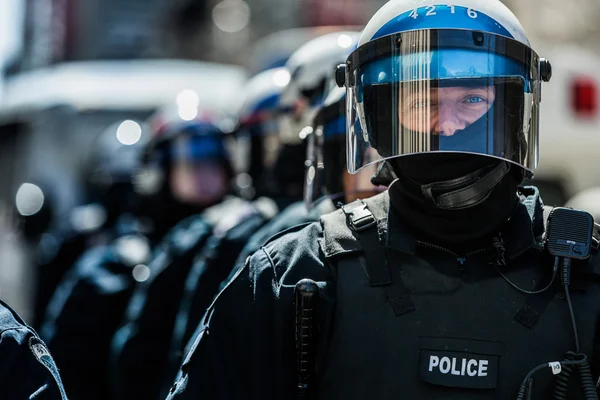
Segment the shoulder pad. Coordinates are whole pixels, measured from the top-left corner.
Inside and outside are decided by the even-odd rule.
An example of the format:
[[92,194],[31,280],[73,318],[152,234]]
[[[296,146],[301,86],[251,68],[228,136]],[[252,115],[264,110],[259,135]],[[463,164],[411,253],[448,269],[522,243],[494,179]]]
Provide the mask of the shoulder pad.
[[133,267],[138,265],[147,263],[151,256],[151,247],[148,239],[140,235],[126,235],[115,240],[115,252],[120,261],[125,265]]
[[229,212],[220,219],[218,223],[214,226],[213,235],[219,237],[223,237],[232,229],[249,218],[254,215],[258,215],[258,211],[253,203],[246,202],[237,208]]
[[262,215],[265,219],[269,220],[276,216],[280,211],[276,203],[272,199],[265,197],[261,197],[253,201],[254,206],[260,215]]
[[240,208],[248,204],[248,201],[232,196],[227,198],[222,202],[211,207],[203,211],[202,216],[204,220],[208,223],[212,225],[216,225],[222,218]]
[[188,220],[185,226],[178,225],[169,232],[168,237],[168,248],[175,253],[178,254],[184,253],[206,238],[211,232],[211,226],[201,217],[203,216],[195,215],[192,220]]
[[[351,227],[343,210],[339,209],[320,218],[324,238],[321,245],[324,254],[328,258],[343,254],[349,254],[363,251],[360,244]],[[386,223],[389,204],[389,193],[386,191],[363,201],[373,214],[378,224]],[[358,204],[360,200],[354,202],[347,205],[350,207],[354,204]]]
[[306,222],[283,230],[276,234],[272,236],[267,240],[263,246],[265,246],[286,235],[292,233],[297,232],[301,230],[314,223],[315,222]]

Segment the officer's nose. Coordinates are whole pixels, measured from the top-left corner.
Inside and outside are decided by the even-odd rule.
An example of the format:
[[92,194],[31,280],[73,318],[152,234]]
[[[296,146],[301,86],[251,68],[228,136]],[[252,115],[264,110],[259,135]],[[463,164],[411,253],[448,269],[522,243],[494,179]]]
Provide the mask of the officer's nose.
[[459,113],[455,104],[449,103],[443,103],[438,106],[438,120],[437,124],[434,128],[436,133],[443,136],[450,136],[454,135],[458,131],[464,129],[466,126],[465,122],[461,119]]

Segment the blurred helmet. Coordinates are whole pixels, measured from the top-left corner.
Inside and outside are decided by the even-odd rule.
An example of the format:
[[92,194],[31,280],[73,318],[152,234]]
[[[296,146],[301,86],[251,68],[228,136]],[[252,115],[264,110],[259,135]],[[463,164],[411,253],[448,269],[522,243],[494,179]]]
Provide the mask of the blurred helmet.
[[287,61],[293,53],[306,43],[315,38],[331,32],[352,31],[361,29],[360,27],[354,26],[332,26],[324,26],[308,27],[288,29],[271,33],[259,39],[248,49],[247,54],[243,57],[245,66],[252,74],[279,67],[284,67]]
[[99,135],[93,141],[87,157],[87,168],[84,173],[87,202],[96,204],[102,207],[106,216],[106,224],[111,225],[121,213],[130,211],[134,205],[132,180],[133,182],[133,175],[139,164],[142,151],[148,137],[143,133],[142,123],[132,120],[124,120],[110,125]]
[[147,196],[155,195],[166,189],[166,185],[171,169],[176,162],[183,162],[191,164],[206,162],[220,164],[224,166],[230,179],[233,174],[231,163],[230,149],[227,144],[228,136],[224,124],[225,119],[223,114],[195,104],[186,106],[179,105],[166,105],[152,116],[147,124],[149,140],[144,149],[140,167],[135,176],[134,184],[137,192]]
[[324,101],[329,80],[334,76],[336,66],[345,60],[350,53],[356,46],[360,33],[352,31],[342,31],[327,34],[316,38],[308,42],[293,53],[286,64],[291,76],[291,80],[282,93],[279,105],[281,115],[280,120],[280,128],[283,141],[287,143],[295,143],[304,138],[300,134],[305,127],[311,127],[318,108]]
[[357,175],[350,177],[346,176],[346,148],[345,144],[346,128],[346,91],[336,85],[333,77],[328,84],[329,90],[322,105],[315,116],[313,130],[307,137],[307,151],[305,189],[305,204],[309,209],[320,198],[324,196],[335,198],[347,196],[351,198],[355,196],[372,195],[374,191],[382,191],[376,185],[388,185],[393,179],[382,179],[377,184],[372,184],[372,179],[377,173],[374,166],[363,170]]
[[132,178],[132,174],[139,162],[141,150],[147,141],[147,135],[144,135],[143,129],[140,122],[132,120],[124,120],[111,125],[102,132],[93,142],[90,153],[88,157],[89,169],[87,172],[87,180],[91,185],[102,188],[107,188],[113,185],[122,183],[127,184],[131,183]]
[[243,90],[241,105],[238,112],[238,124],[235,134],[239,146],[244,152],[237,157],[240,164],[239,171],[246,171],[249,175],[250,183],[255,185],[263,179],[265,171],[270,169],[274,166],[279,148],[279,130],[276,121],[276,112],[281,92],[288,84],[290,80],[290,75],[286,68],[274,68],[260,73],[249,80]]
[[[368,23],[361,36],[358,47],[338,69],[338,83],[344,83],[347,89],[349,130],[348,135],[348,170],[352,173],[375,161],[420,153],[436,153],[443,152],[477,154],[508,161],[531,174],[538,162],[538,143],[539,109],[541,81],[549,81],[551,73],[550,65],[533,51],[523,28],[511,11],[499,1],[462,0],[448,5],[428,0],[417,5],[413,0],[392,0],[382,7]],[[370,155],[373,151],[377,156],[375,160]]]

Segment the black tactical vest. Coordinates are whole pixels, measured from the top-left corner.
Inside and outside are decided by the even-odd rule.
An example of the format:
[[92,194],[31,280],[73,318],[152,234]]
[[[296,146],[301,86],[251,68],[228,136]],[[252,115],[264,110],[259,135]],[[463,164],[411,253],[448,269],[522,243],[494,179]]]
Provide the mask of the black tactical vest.
[[[336,277],[337,302],[329,344],[320,356],[315,385],[315,398],[320,400],[351,399],[389,400],[410,399],[514,399],[524,378],[531,369],[542,363],[564,360],[565,353],[575,348],[568,308],[558,278],[550,289],[539,295],[528,295],[515,290],[500,274],[488,248],[465,255],[457,255],[432,245],[416,242],[400,251],[389,244],[388,230],[405,229],[389,208],[389,196],[386,192],[368,200],[355,202],[321,219],[324,235],[321,247]],[[596,327],[600,313],[600,287],[591,268],[599,262],[592,260],[574,267],[571,293],[579,334],[581,349],[590,359],[597,340]],[[553,261],[538,244],[507,261],[507,265],[500,269],[509,280],[530,291],[545,287],[552,279]],[[544,227],[539,224],[542,206],[538,199],[527,198],[513,218],[529,218],[540,243]],[[534,375],[533,399],[551,399],[556,377],[547,368]],[[576,375],[571,381],[568,399],[582,399],[579,380]]]

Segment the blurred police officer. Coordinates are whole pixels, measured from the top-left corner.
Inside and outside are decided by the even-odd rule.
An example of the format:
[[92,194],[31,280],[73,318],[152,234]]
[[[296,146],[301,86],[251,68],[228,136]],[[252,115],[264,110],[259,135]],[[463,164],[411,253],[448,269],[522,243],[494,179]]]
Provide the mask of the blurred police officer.
[[[134,158],[139,165],[128,170],[136,175],[135,189],[138,199],[134,213],[120,216],[115,240],[108,244],[88,251],[60,284],[49,305],[41,334],[55,353],[71,397],[75,399],[110,399],[108,379],[108,357],[110,342],[119,325],[136,284],[149,278],[150,270],[148,266],[153,249],[172,225],[182,219],[222,200],[228,192],[232,174],[228,152],[224,144],[225,136],[214,119],[202,114],[203,110],[194,110],[199,114],[187,121],[176,115],[164,115],[173,109],[168,106],[152,118],[153,125],[149,140]],[[125,162],[124,152],[115,152],[114,156]],[[106,133],[116,136],[114,130]]]
[[[345,112],[344,91],[338,88],[328,97],[327,86],[322,84],[323,80],[328,81],[334,66],[343,61],[350,52],[349,48],[340,46],[340,38],[353,37],[358,40],[358,33],[350,32],[341,32],[325,36],[307,43],[290,58],[292,80],[284,92],[283,97],[289,96],[288,90],[295,90],[297,98],[292,101],[298,107],[302,107],[302,111],[293,109],[288,111],[295,114],[297,119],[307,121],[305,114],[310,113],[315,120],[298,133],[307,143],[307,165],[305,192],[310,192],[307,202],[301,201],[291,205],[253,234],[237,259],[230,267],[241,267],[247,257],[255,251],[272,236],[291,227],[311,221],[316,221],[320,215],[335,210],[334,201],[345,201],[345,199],[366,198],[376,193],[376,189],[370,181],[375,171],[368,169],[356,175],[350,175],[345,172],[345,146],[344,142],[345,124]],[[183,347],[196,331],[201,319],[217,291],[217,283],[225,284],[224,274],[232,274],[236,268],[227,268],[227,264],[219,263],[219,273],[216,279],[207,272],[211,270],[203,263],[193,266],[203,272],[189,275],[183,301],[176,321],[172,347],[172,365],[180,366]],[[301,105],[309,100],[302,94],[312,92],[307,88],[298,91],[296,87],[301,82],[307,82],[305,74],[309,74],[313,82],[319,82],[322,92],[317,94],[313,92],[312,96],[320,96],[321,100],[313,100],[312,108]],[[327,171],[333,171],[321,185],[315,185],[315,167]],[[339,54],[337,60],[331,58],[336,49]],[[298,60],[297,54],[302,56],[302,61]],[[316,117],[313,111],[313,107],[317,110]],[[323,67],[328,63],[330,68]]]
[[[87,156],[87,167],[82,173],[86,203],[76,207],[65,216],[55,216],[51,229],[42,236],[38,250],[37,261],[38,275],[35,299],[35,310],[33,326],[39,328],[43,320],[46,308],[58,284],[80,256],[89,248],[105,245],[112,240],[119,227],[124,221],[121,217],[125,214],[130,214],[135,206],[131,175],[138,162],[140,149],[144,138],[141,134],[141,127],[137,121],[127,120],[113,124],[105,129],[93,142]],[[45,201],[50,205],[48,191],[46,191]]]
[[[148,276],[136,288],[127,307],[123,320],[112,341],[110,355],[111,359],[110,372],[115,398],[158,398],[166,367],[174,323],[186,280],[192,266],[198,259],[215,258],[214,266],[232,263],[250,235],[279,211],[276,203],[263,197],[251,202],[239,196],[234,188],[249,189],[246,178],[234,177],[232,173],[223,174],[213,171],[201,180],[197,177],[192,188],[186,181],[175,181],[184,196],[200,197],[218,193],[222,201],[182,221],[171,229],[154,253],[148,265]],[[231,135],[227,134],[227,146],[224,141],[224,132],[220,132],[221,144],[218,148],[215,143],[202,144],[185,153],[198,156],[218,149],[227,166],[227,171],[231,170],[232,150],[240,154]],[[220,126],[224,128],[227,116],[219,114],[217,120],[210,124],[215,129]],[[199,109],[198,118],[211,116]],[[175,142],[176,153],[184,150]]]

